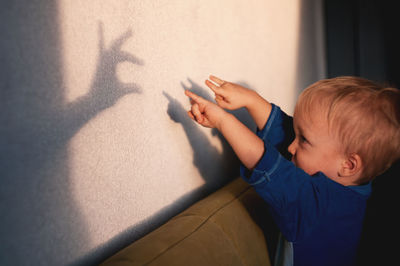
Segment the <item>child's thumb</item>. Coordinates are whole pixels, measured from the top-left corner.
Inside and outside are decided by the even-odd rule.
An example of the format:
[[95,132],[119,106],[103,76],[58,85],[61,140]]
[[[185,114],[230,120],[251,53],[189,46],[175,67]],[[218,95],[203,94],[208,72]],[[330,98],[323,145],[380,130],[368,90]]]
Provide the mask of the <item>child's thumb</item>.
[[225,109],[227,109],[229,105],[228,104],[222,97],[218,96],[216,96],[215,100],[219,106]]

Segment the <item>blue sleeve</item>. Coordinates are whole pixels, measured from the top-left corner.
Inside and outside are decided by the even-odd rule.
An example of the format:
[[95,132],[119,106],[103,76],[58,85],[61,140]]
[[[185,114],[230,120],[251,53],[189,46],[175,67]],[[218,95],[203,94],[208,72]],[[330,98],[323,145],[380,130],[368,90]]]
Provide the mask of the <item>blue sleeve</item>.
[[307,235],[314,226],[318,219],[319,212],[326,201],[321,195],[324,185],[319,183],[325,178],[311,177],[301,169],[296,167],[293,163],[285,159],[273,145],[265,140],[265,152],[253,171],[249,171],[243,166],[241,166],[241,175],[245,181],[254,187],[256,191],[269,205],[273,217],[277,225],[287,240],[292,242],[300,239]]
[[265,126],[261,130],[257,130],[257,134],[264,142],[267,141],[273,145],[285,158],[290,159],[291,156],[287,150],[288,147],[293,140],[295,136],[293,128],[293,119],[285,113],[276,105],[272,104],[272,109],[269,117]]

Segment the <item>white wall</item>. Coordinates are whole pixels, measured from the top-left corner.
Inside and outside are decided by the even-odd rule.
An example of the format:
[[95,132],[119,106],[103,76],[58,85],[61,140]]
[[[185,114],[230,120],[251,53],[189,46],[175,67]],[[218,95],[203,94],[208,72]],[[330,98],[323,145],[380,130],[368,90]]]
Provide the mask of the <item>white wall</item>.
[[[0,97],[0,169],[1,173],[0,202],[1,224],[0,265],[41,265],[94,264],[158,226],[174,215],[238,175],[238,162],[230,149],[215,131],[200,128],[184,115],[190,105],[183,93],[184,88],[189,88],[206,97],[211,96],[204,83],[209,74],[246,85],[291,113],[300,90],[325,75],[321,3],[312,0],[258,1],[221,0],[93,1],[26,1],[0,3],[1,92]],[[234,112],[250,127],[255,128],[243,111]]]

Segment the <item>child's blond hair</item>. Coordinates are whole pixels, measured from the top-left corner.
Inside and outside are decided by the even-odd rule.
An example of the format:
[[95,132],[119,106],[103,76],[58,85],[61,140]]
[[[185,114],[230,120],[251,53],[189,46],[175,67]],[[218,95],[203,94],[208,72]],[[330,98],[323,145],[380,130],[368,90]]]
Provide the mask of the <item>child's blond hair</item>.
[[329,132],[342,143],[342,148],[345,154],[358,154],[362,160],[363,166],[363,171],[359,182],[362,183],[369,181],[389,168],[392,163],[399,159],[400,155],[400,93],[398,89],[392,88],[385,88],[366,79],[355,77],[346,76],[329,79],[321,80],[313,84],[304,90],[300,96],[295,109],[295,114],[299,114],[311,120],[314,112],[318,112],[325,117],[328,124]]

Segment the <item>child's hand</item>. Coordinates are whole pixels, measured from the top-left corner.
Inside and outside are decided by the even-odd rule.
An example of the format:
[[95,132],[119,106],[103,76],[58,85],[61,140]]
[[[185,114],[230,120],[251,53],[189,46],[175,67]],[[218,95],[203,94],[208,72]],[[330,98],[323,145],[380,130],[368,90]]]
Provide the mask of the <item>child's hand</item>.
[[214,128],[220,129],[223,119],[228,113],[224,111],[221,107],[199,96],[188,90],[185,90],[185,94],[192,99],[191,102],[192,106],[190,111],[188,111],[189,117],[200,124],[205,127]]
[[233,110],[248,106],[251,104],[251,100],[254,95],[253,91],[239,85],[230,82],[224,81],[212,75],[208,78],[220,86],[218,86],[208,80],[205,81],[205,83],[216,95],[215,99],[219,106],[226,109]]

